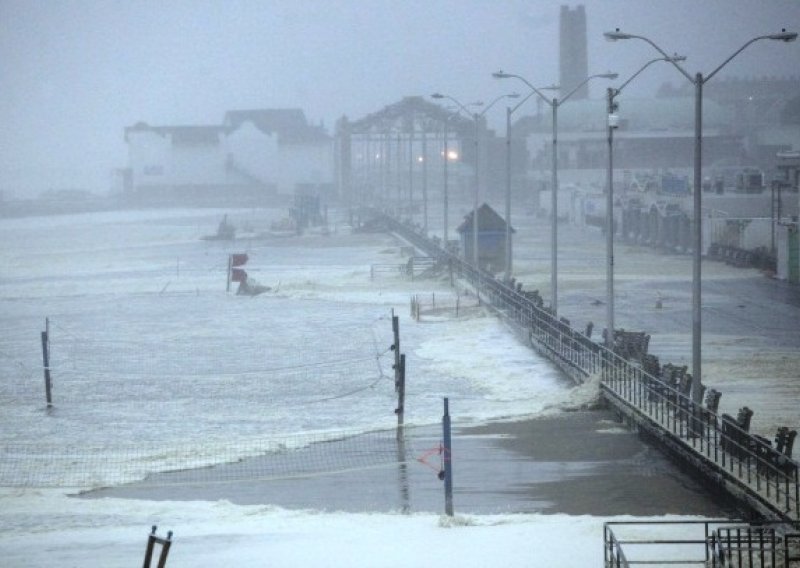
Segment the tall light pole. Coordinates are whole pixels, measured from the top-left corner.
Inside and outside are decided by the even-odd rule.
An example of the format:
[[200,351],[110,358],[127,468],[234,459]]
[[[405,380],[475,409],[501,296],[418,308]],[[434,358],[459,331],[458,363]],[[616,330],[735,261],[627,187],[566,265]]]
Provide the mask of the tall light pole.
[[473,249],[473,265],[476,269],[480,269],[479,263],[478,246],[478,222],[479,192],[480,181],[479,164],[480,160],[479,149],[479,128],[481,119],[496,103],[505,98],[518,98],[520,95],[516,93],[504,94],[497,97],[484,107],[480,113],[470,113],[466,106],[453,97],[436,92],[430,96],[435,99],[446,99],[451,101],[456,104],[458,108],[472,118],[474,122],[474,137],[475,156],[474,179],[475,188],[474,191],[474,206],[472,224],[473,241],[472,245]]
[[606,347],[612,350],[614,341],[613,332],[615,328],[614,319],[614,249],[613,244],[614,232],[613,209],[613,132],[617,126],[615,113],[618,107],[615,100],[625,87],[652,64],[662,61],[685,61],[685,57],[676,55],[671,57],[663,57],[652,59],[646,63],[617,88],[611,87],[607,89],[607,111],[608,115],[607,126],[608,159],[607,174],[606,209],[606,308]]
[[[758,41],[767,39],[788,42],[795,41],[798,33],[788,32],[784,29],[780,33],[758,36],[749,40],[713,70],[705,76],[699,72],[692,76],[676,61],[669,60],[695,87],[694,161],[693,200],[693,263],[692,300],[692,399],[697,405],[702,402],[703,391],[701,373],[701,297],[702,215],[702,106],[703,86],[721,70],[730,61],[750,45]],[[607,39],[612,41],[628,39],[639,39],[649,44],[665,58],[670,59],[669,55],[661,48],[647,37],[625,33],[618,29],[604,34]]]
[[[448,163],[451,158],[451,153],[448,146],[448,141],[449,137],[448,130],[448,124],[450,120],[460,115],[459,111],[455,111],[443,120],[443,139],[444,137],[443,147],[444,151],[443,155],[444,159],[443,164],[443,239],[446,251],[447,249],[449,234],[448,227],[449,211],[448,188]],[[468,105],[477,106],[482,106],[482,102],[468,103]],[[471,116],[470,112],[467,116]]]
[[[513,258],[511,244],[511,187],[512,183],[511,176],[511,115],[533,96],[536,92],[532,91],[513,107],[506,107],[506,181],[505,204],[505,219],[506,223],[505,240],[505,267],[506,280],[510,282],[513,266]],[[552,89],[552,87],[546,87],[542,89]]]
[[615,73],[594,74],[588,77],[571,90],[568,94],[560,99],[556,97],[549,99],[538,89],[522,76],[500,71],[493,73],[493,77],[500,79],[515,78],[523,82],[547,104],[552,108],[552,160],[551,205],[552,209],[551,222],[551,305],[552,315],[556,318],[558,310],[557,267],[557,219],[558,169],[557,126],[558,108],[590,80],[595,78],[616,79],[619,75]]

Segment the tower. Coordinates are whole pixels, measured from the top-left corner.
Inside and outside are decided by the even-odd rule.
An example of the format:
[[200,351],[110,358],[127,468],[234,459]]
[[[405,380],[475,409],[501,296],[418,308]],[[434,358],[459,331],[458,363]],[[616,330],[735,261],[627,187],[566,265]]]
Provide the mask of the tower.
[[[588,77],[587,33],[586,28],[586,17],[584,5],[580,5],[573,9],[562,4],[560,14],[560,78],[560,96],[564,96]],[[572,96],[576,99],[588,99],[588,85],[584,85]]]

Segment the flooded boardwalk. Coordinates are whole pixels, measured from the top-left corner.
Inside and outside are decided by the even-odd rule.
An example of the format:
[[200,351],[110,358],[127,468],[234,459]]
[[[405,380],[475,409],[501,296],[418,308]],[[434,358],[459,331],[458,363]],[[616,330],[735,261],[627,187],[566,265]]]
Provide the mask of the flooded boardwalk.
[[443,251],[433,242],[401,223],[388,219],[391,229],[447,266],[529,339],[531,346],[551,360],[577,383],[597,381],[603,399],[630,423],[649,434],[655,443],[695,469],[703,480],[719,487],[758,515],[771,520],[800,521],[798,465],[791,457],[792,442],[797,432],[782,429],[784,441],[777,440],[773,449],[771,441],[749,432],[750,410],[744,407],[739,412],[748,411],[746,422],[717,412],[718,395],[700,405],[691,398],[691,375],[683,373],[679,380],[663,371],[671,366],[658,364],[658,358],[645,358],[647,349],[640,346],[637,353],[611,351],[570,326],[569,321],[557,318],[543,306],[540,298],[533,298],[512,283],[502,282]]

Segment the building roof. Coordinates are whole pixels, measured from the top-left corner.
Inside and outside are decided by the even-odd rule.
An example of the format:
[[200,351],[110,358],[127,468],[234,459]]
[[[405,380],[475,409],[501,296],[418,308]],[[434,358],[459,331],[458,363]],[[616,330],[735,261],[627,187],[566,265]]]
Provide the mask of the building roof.
[[173,145],[188,146],[215,145],[219,144],[220,140],[220,135],[226,133],[228,129],[224,126],[212,125],[188,126],[151,126],[144,122],[139,122],[132,126],[125,128],[125,140],[127,143],[129,134],[133,132],[152,132],[163,137],[169,136]]
[[421,122],[427,125],[425,129],[429,131],[440,128],[446,122],[450,131],[458,133],[463,136],[473,135],[474,127],[473,119],[461,115],[455,110],[450,110],[441,105],[431,102],[420,96],[406,96],[397,102],[386,106],[379,111],[372,113],[350,123],[351,132],[363,133],[374,131],[380,132],[394,127],[406,132],[411,130],[412,126],[416,129],[421,127]]
[[302,109],[254,109],[252,110],[233,110],[226,112],[223,122],[225,126],[235,131],[245,122],[249,121],[263,133],[271,135],[277,134],[279,141],[283,143],[305,143],[326,142],[331,139],[322,126],[309,125]]
[[270,135],[277,135],[279,142],[284,144],[323,143],[330,141],[330,137],[325,131],[323,126],[309,125],[302,109],[257,109],[255,110],[234,110],[226,112],[222,125],[170,126],[151,126],[144,122],[139,122],[132,126],[125,128],[125,139],[127,143],[129,134],[135,132],[152,132],[163,137],[170,136],[173,145],[215,145],[219,143],[221,135],[227,135],[239,128],[244,122],[250,122],[263,133]]
[[[506,227],[506,221],[487,204],[483,203],[478,209],[478,232],[491,231],[505,231]],[[472,233],[473,216],[473,212],[465,216],[464,221],[457,227],[457,232],[462,233]],[[511,232],[514,233],[515,231],[511,226]]]

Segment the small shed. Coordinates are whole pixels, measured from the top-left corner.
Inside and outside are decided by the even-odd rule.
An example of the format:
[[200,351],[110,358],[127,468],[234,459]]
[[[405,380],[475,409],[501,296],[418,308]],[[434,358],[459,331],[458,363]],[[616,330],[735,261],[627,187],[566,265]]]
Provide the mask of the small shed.
[[[478,264],[480,268],[494,274],[505,271],[506,267],[505,241],[506,237],[506,221],[484,202],[478,209],[477,221],[478,229]],[[463,257],[470,263],[473,258],[473,220],[474,212],[470,212],[464,219],[457,229],[460,237],[460,247]],[[513,234],[515,230],[511,227],[511,249],[513,253]]]

